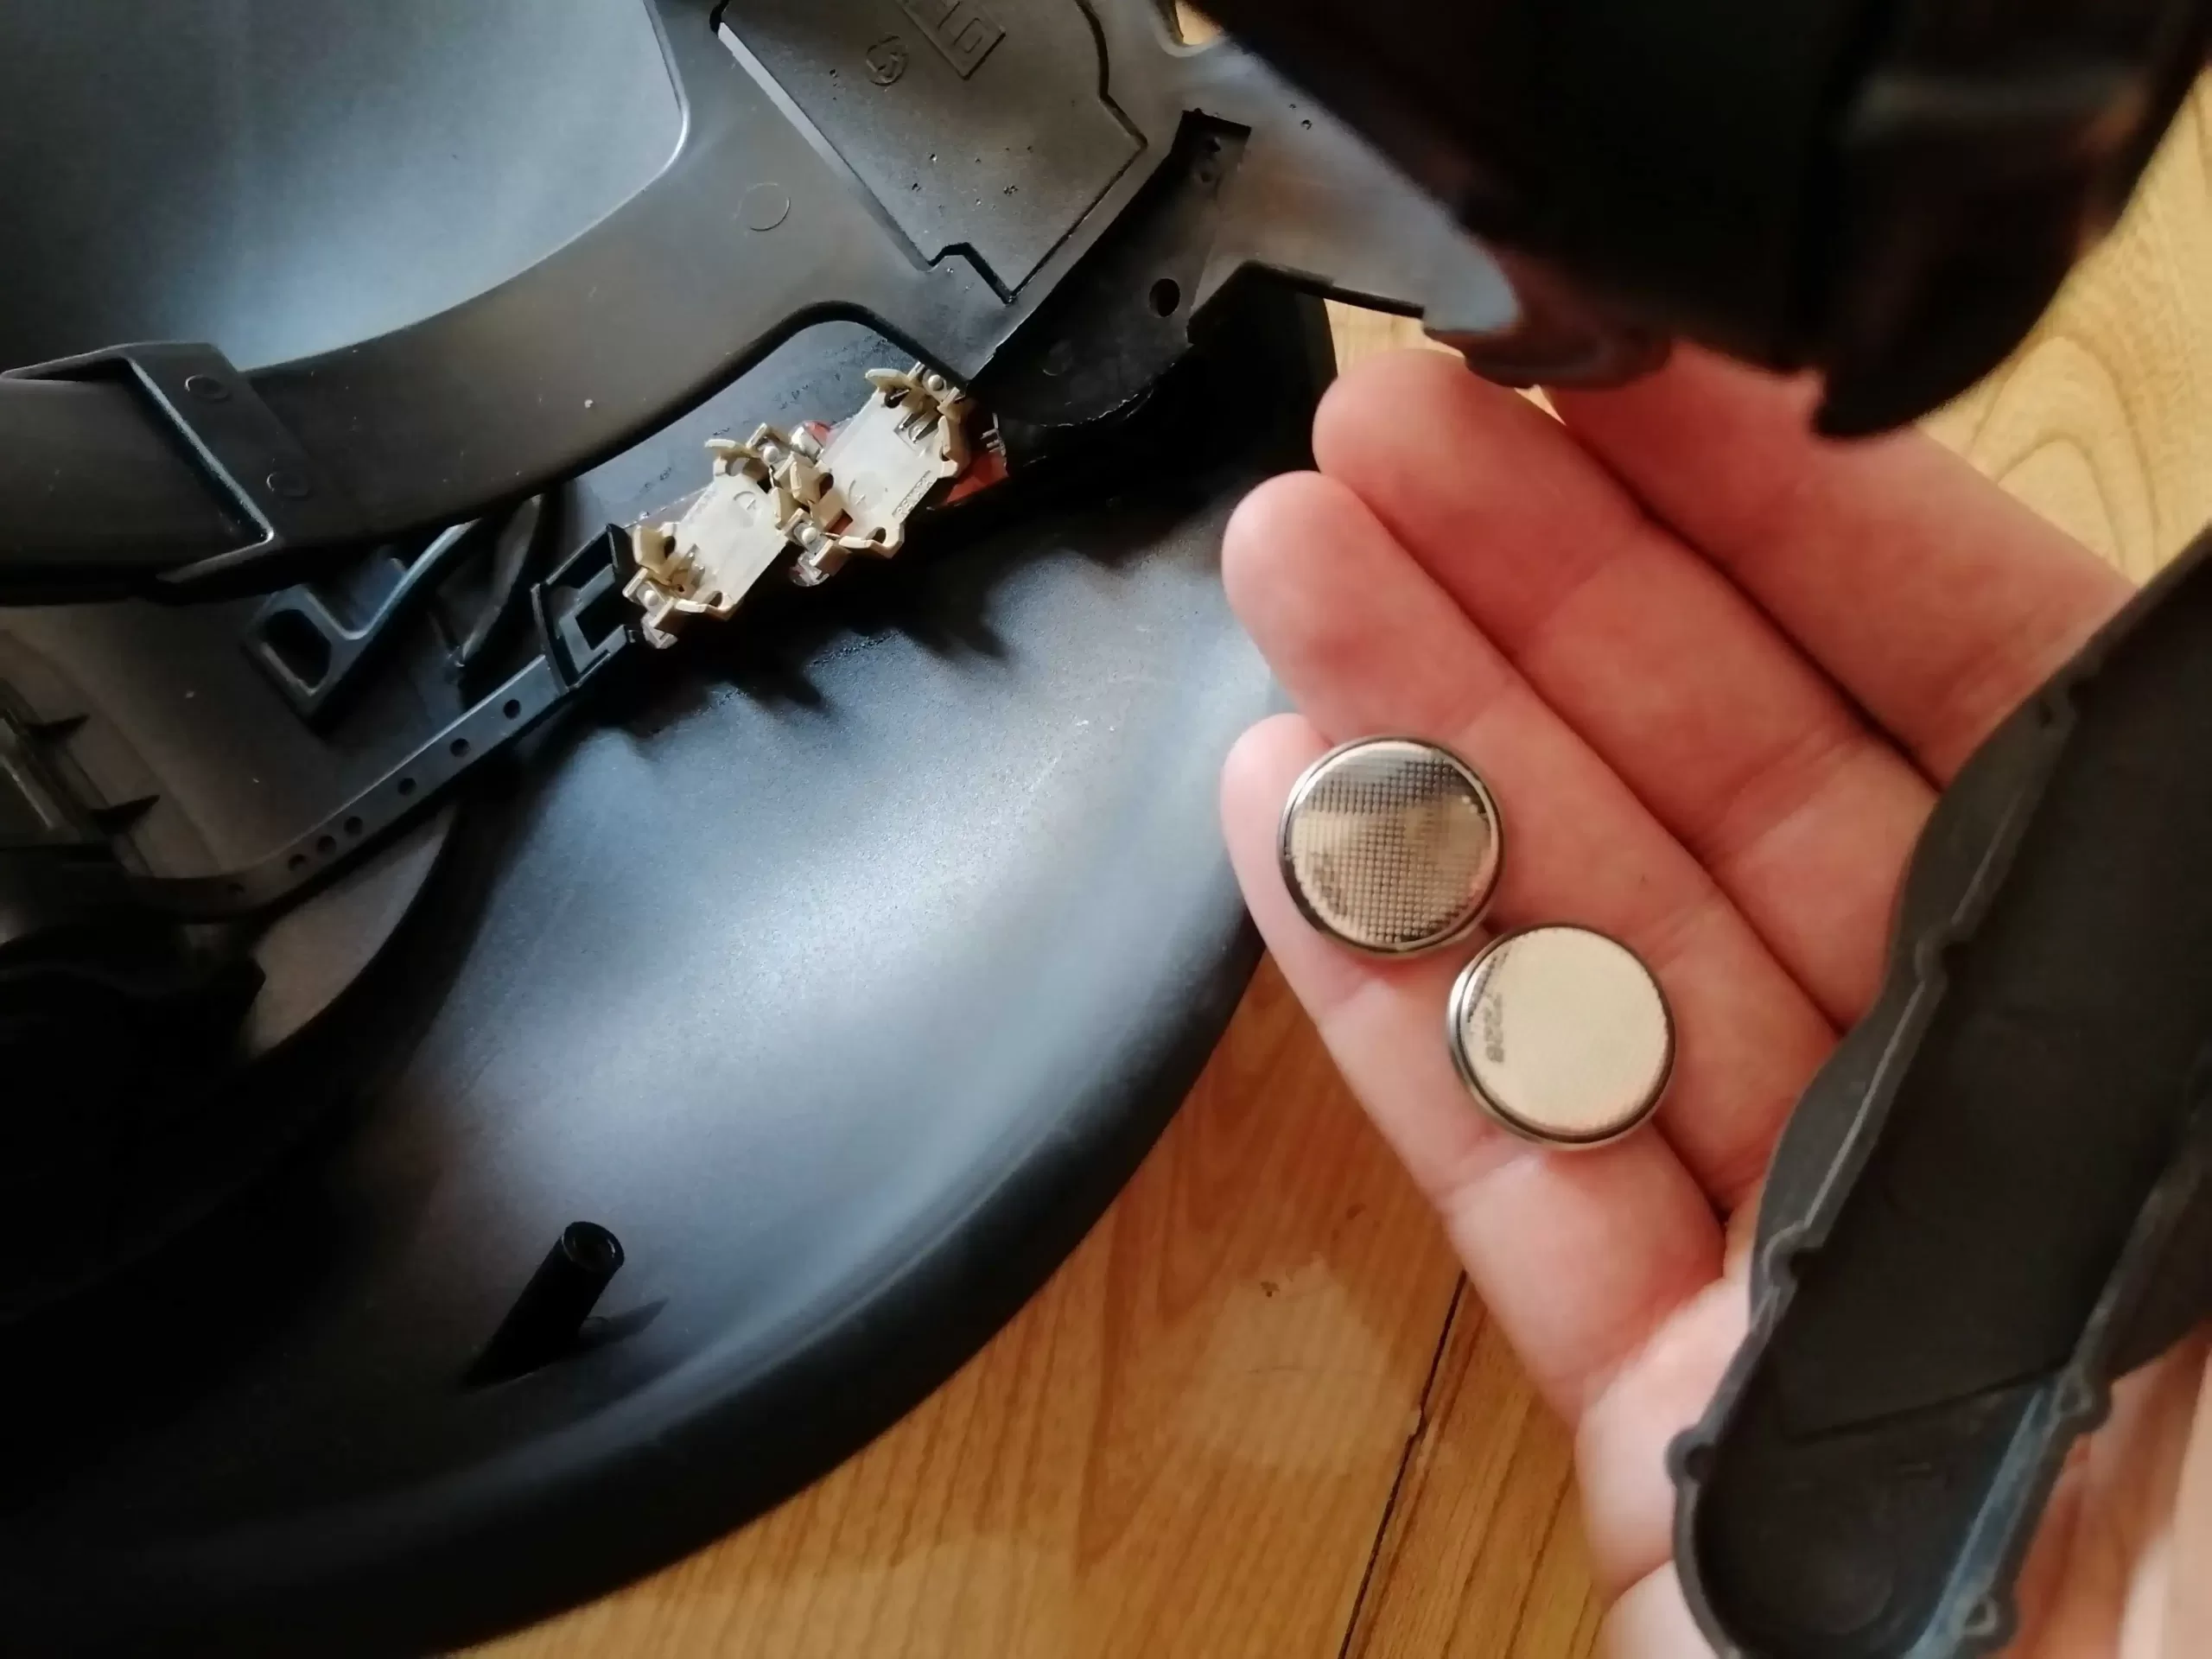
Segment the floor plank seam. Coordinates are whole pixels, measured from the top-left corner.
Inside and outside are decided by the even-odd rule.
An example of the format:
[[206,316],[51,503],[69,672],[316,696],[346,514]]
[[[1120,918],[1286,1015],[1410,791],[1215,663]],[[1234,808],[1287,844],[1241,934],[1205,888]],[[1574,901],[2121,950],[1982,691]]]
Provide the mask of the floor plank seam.
[[1465,1274],[1457,1277],[1419,1397],[1416,1421],[1401,1453],[1379,1519],[1336,1659],[1352,1659],[1352,1646],[1357,1636],[1404,1489],[1427,1431],[1434,1421],[1435,1395],[1456,1324],[1470,1287]]
[[1563,1484],[1556,1496],[1541,1535],[1545,1542],[1520,1586],[1510,1628],[1511,1634],[1510,1639],[1516,1649],[1519,1647],[1529,1612],[1530,1599],[1541,1576],[1543,1557],[1558,1527],[1560,1515],[1575,1489],[1572,1479]]

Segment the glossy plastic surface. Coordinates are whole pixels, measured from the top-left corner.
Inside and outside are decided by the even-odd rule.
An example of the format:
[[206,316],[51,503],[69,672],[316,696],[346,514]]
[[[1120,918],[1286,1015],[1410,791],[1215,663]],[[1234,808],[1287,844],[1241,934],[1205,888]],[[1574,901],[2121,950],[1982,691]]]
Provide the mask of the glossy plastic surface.
[[1882,996],[1807,1090],[1779,1149],[1761,1207],[1751,1331],[1704,1421],[1676,1446],[1678,1558],[1693,1607],[1730,1659],[1927,1659],[1995,1651],[2013,1628],[2013,1579],[2069,1446],[2103,1418],[2112,1380],[2172,1343],[2212,1305],[2212,888],[2203,878],[2212,811],[2212,537],[2204,538],[1989,739],[1945,792],[1908,873]]
[[[660,0],[544,10],[500,0],[456,32],[458,50],[499,93],[481,110],[446,60],[440,13],[314,0],[228,0],[214,51],[169,58],[139,15],[26,7],[0,23],[0,105],[29,134],[26,288],[39,292],[42,257],[76,264],[79,243],[105,245],[91,265],[139,257],[133,196],[155,196],[172,264],[238,263],[232,228],[281,227],[268,203],[301,203],[300,234],[351,200],[356,170],[383,173],[362,202],[385,243],[441,270],[390,285],[418,302],[476,284],[458,303],[337,349],[254,369],[204,371],[213,403],[157,387],[109,362],[93,372],[0,370],[0,595],[91,597],[124,591],[184,598],[286,585],[339,548],[464,520],[605,460],[725,385],[799,326],[831,316],[861,320],[963,379],[988,365],[1143,192],[1194,111],[1250,135],[1198,237],[1206,270],[1176,313],[1185,324],[1240,270],[1261,264],[1319,289],[1372,296],[1484,336],[1510,331],[1518,314],[1503,273],[1434,203],[1255,60],[1224,41],[1194,50],[1173,39],[1154,0],[995,0],[1001,45],[956,72],[923,13],[893,0],[798,9]],[[411,193],[389,181],[444,146],[501,186],[484,230],[454,223],[465,181]],[[542,131],[550,100],[608,137],[570,190],[563,169],[583,140],[565,130],[538,156],[518,125],[503,150],[499,116],[512,106]],[[66,57],[96,60],[92,84],[133,78],[160,91],[135,103],[85,97],[51,72]],[[671,103],[682,110],[674,151],[639,189],[607,212],[610,189],[659,143]],[[607,38],[620,16],[664,59],[660,87],[642,97],[637,46]],[[581,232],[502,280],[516,253],[571,213]],[[391,300],[328,276],[340,308],[390,317]],[[870,44],[914,38],[900,74],[874,79]],[[270,327],[200,333],[232,364]],[[58,178],[37,162],[73,137],[83,141]],[[111,146],[101,125],[126,107],[137,130]],[[484,252],[459,258],[442,243],[482,238]]]
[[[1266,671],[1227,613],[1214,568],[1219,530],[1242,488],[1299,457],[1326,351],[1317,309],[1255,290],[1251,330],[1134,427],[1125,448],[918,529],[899,562],[787,594],[637,681],[628,700],[546,743],[483,842],[457,851],[420,909],[426,945],[408,977],[435,1001],[403,1071],[279,1181],[136,1278],[0,1339],[15,1405],[0,1428],[0,1628],[45,1651],[403,1653],[450,1644],[586,1597],[702,1542],[829,1466],[931,1388],[1007,1317],[1090,1224],[1195,1077],[1255,957],[1214,821],[1215,772],[1233,735],[1274,702]],[[699,473],[705,435],[858,402],[882,343],[853,329],[798,340],[696,416],[587,480],[563,505],[578,524],[641,509]],[[467,1389],[463,1377],[555,1237],[578,1219],[610,1228],[626,1254],[585,1351],[502,1385]]]

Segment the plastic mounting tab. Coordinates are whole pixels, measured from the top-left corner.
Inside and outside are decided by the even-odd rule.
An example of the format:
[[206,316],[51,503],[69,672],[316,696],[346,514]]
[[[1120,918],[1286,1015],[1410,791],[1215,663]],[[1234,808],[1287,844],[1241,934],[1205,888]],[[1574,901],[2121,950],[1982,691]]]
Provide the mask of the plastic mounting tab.
[[254,539],[163,574],[162,582],[181,590],[297,550],[372,539],[372,532],[343,489],[317,463],[256,391],[251,379],[212,345],[163,342],[126,345],[1,372],[0,379],[119,382],[133,386],[221,495],[244,533],[258,532]]
[[[706,0],[608,0],[648,9],[685,117],[679,144],[658,176],[592,227],[508,279],[439,312],[368,340],[252,370],[253,398],[228,364],[202,348],[140,346],[30,372],[111,378],[95,385],[0,378],[0,603],[50,603],[130,594],[186,601],[279,588],[317,575],[323,545],[344,553],[474,518],[597,466],[698,404],[803,327],[833,317],[862,321],[955,384],[970,385],[1009,346],[1040,353],[1056,342],[1027,332],[1046,302],[1137,204],[1194,109],[1245,137],[1238,164],[1169,239],[1181,275],[1153,302],[1159,270],[1116,291],[1164,332],[1164,359],[1179,357],[1192,321],[1240,270],[1258,266],[1307,287],[1425,315],[1439,328],[1510,335],[1521,315],[1505,272],[1432,200],[1262,63],[1225,41],[1192,50],[1170,35],[1155,0],[988,0],[1001,41],[963,78],[919,33],[950,0],[862,0],[810,9]],[[941,197],[950,241],[988,242],[1024,279],[1003,293],[964,255],[925,263],[842,157],[866,144],[882,163],[984,144],[987,130],[1066,161],[1050,207],[1027,188]],[[1016,131],[1005,111],[1038,108],[1024,79],[1041,45],[1065,38],[1088,56],[1122,128],[1142,142],[1116,170],[1096,168],[1065,130]],[[766,64],[790,67],[825,42],[854,50],[821,71],[882,97],[823,93],[809,118]],[[889,86],[869,86],[868,46],[893,35],[917,44]],[[196,373],[231,387],[230,402],[205,405],[182,387]],[[153,423],[119,375],[152,396],[168,423]],[[878,16],[881,33],[859,32],[849,13]],[[269,490],[272,473],[307,493]]]
[[269,913],[327,883],[442,801],[467,775],[533,730],[642,638],[621,587],[629,574],[626,531],[610,524],[586,543],[530,591],[539,650],[531,659],[351,800],[250,866],[219,874],[135,878],[130,887],[138,902],[179,921],[218,922]]

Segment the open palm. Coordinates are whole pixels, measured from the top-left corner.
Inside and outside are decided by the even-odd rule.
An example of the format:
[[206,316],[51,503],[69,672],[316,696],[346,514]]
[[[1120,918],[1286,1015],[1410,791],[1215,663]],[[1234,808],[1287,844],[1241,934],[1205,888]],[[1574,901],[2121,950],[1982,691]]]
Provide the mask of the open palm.
[[[1793,1101],[1877,989],[1895,885],[1938,790],[1986,734],[2124,601],[2123,580],[1933,444],[1914,435],[1842,449],[1807,436],[1808,392],[1692,356],[1637,388],[1557,398],[1562,421],[1427,353],[1365,363],[1333,389],[1316,423],[1318,473],[1275,480],[1239,511],[1224,554],[1231,601],[1300,709],[1248,733],[1226,767],[1223,806],[1232,859],[1264,936],[1370,1113],[1439,1209],[1474,1282],[1550,1403],[1575,1426],[1586,1529],[1611,1611],[1607,1650],[1625,1659],[1704,1654],[1673,1574],[1665,1446],[1705,1405],[1745,1322],[1744,1250],[1767,1160]],[[1387,731],[1434,737],[1473,760],[1497,791],[1511,841],[1494,922],[1580,921],[1620,937],[1656,968],[1676,1010],[1680,1060],[1656,1128],[1597,1153],[1557,1154],[1510,1139],[1469,1104],[1442,1040],[1446,991],[1465,957],[1375,964],[1336,949],[1300,921],[1274,864],[1274,820],[1297,773],[1335,741]],[[2023,1581],[2021,1652],[2052,1659],[2211,1651],[2212,1436],[2193,1446],[2203,1354],[2190,1346],[2122,1384],[2112,1421],[2070,1465]]]

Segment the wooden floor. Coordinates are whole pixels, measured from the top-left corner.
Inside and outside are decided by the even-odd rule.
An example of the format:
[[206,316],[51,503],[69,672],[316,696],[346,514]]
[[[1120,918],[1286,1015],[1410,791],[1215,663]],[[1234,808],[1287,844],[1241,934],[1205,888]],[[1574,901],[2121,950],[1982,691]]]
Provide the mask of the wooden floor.
[[[1263,969],[1204,1079],[1137,1179],[1049,1287],[982,1354],[893,1432],[786,1507],[672,1570],[483,1653],[502,1659],[699,1659],[732,1656],[1080,1659],[1084,1656],[1566,1659],[1592,1651],[1599,1624],[1574,1514],[1569,1448],[1463,1284],[1438,1230],[1361,1116],[1275,973]],[[1931,424],[1938,434],[2130,573],[2145,575],[2212,515],[2212,101],[2200,92],[2119,238],[2099,254],[2015,364]],[[1401,326],[1345,313],[1338,334],[1349,353],[1390,343]]]

